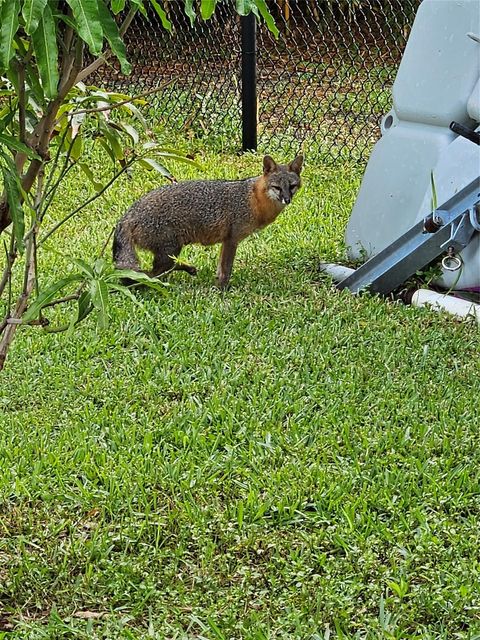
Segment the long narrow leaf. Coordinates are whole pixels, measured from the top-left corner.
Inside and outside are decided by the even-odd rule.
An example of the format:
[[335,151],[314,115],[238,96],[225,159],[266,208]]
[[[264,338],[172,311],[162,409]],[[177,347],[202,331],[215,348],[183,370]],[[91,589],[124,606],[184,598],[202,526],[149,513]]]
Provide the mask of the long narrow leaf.
[[127,123],[121,121],[120,126],[129,136],[134,144],[138,144],[140,137],[138,131],[131,125]]
[[90,51],[94,55],[100,55],[103,43],[103,31],[100,19],[97,0],[67,0],[68,5],[70,6],[78,29],[78,33],[81,38],[87,45]]
[[28,322],[36,318],[42,308],[54,300],[59,292],[71,284],[82,280],[82,276],[78,274],[72,274],[72,275],[65,277],[54,283],[41,292],[34,302],[29,306],[23,317],[23,322]]
[[172,174],[162,165],[158,163],[155,159],[149,158],[144,158],[139,160],[139,164],[143,167],[149,170],[153,169],[168,179],[173,180]]
[[21,142],[16,138],[12,136],[0,133],[0,145],[4,145],[6,147],[10,150],[14,150],[25,154],[27,157],[32,158],[40,159],[38,155],[29,147]]
[[128,75],[131,71],[131,66],[127,59],[127,54],[124,42],[120,36],[117,25],[112,17],[108,8],[102,0],[99,0],[98,5],[98,11],[104,34],[107,39],[112,51],[119,61],[120,63],[122,73]]
[[84,319],[85,319],[93,307],[90,294],[88,291],[84,291],[80,296],[78,300],[78,307],[77,311],[76,324]]
[[136,271],[129,269],[116,269],[111,275],[106,278],[107,281],[126,279],[135,281],[136,283],[141,284],[158,291],[165,293],[168,286],[166,283],[160,281],[156,278],[152,278],[145,273]]
[[265,22],[268,28],[273,34],[277,39],[279,35],[279,31],[265,1],[266,0],[255,0],[255,2],[261,15]]
[[19,25],[19,21],[18,17],[20,9],[20,0],[7,0],[0,6],[0,71],[6,70],[14,54],[14,37],[17,32]]
[[104,280],[95,279],[90,282],[90,293],[92,302],[97,312],[97,324],[100,329],[105,329],[108,323],[108,288]]
[[131,102],[124,104],[124,109],[130,112],[133,116],[137,118],[145,129],[148,129],[148,125],[147,122],[139,109]]
[[185,7],[184,9],[186,14],[189,18],[192,26],[193,26],[196,17],[195,12],[193,8],[193,0],[185,0]]
[[67,337],[71,337],[75,328],[82,320],[86,318],[93,309],[94,308],[91,300],[90,291],[83,291],[79,297],[77,303],[77,312],[73,315],[67,330]]
[[150,2],[153,6],[157,14],[160,18],[162,25],[166,30],[171,31],[172,26],[170,21],[168,20],[167,15],[165,11],[161,5],[156,1],[158,0],[150,0]]
[[95,189],[95,191],[99,192],[103,187],[103,184],[97,180],[96,179],[93,173],[88,164],[84,163],[78,163],[78,165],[82,170]]
[[130,289],[126,286],[118,284],[109,283],[109,289],[117,291],[128,297],[136,304],[140,306],[141,306],[140,302],[136,297],[132,291],[131,289]]
[[94,271],[92,267],[84,260],[80,258],[71,258],[72,262],[82,271],[82,273],[86,275],[88,279],[94,278]]
[[49,5],[46,5],[42,17],[36,30],[32,36],[33,45],[43,88],[48,98],[52,98],[56,95],[59,78],[58,69],[58,50],[56,38],[56,32],[55,21]]
[[25,30],[28,35],[33,34],[36,30],[42,17],[43,12],[47,4],[47,0],[25,0],[22,9],[22,13],[25,24]]

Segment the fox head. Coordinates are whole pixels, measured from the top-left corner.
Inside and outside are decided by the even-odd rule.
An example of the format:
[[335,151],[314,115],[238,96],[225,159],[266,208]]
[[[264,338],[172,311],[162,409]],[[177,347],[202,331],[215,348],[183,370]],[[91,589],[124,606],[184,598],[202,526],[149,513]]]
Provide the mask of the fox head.
[[301,185],[300,176],[303,163],[303,156],[299,155],[293,161],[286,165],[277,164],[268,154],[263,158],[263,164],[266,192],[268,197],[283,207],[290,203],[294,195]]

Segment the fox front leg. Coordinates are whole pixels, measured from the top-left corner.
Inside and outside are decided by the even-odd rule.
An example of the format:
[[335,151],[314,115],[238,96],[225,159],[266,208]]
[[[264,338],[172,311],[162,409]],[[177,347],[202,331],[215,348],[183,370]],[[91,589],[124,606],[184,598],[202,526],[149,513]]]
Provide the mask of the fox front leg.
[[218,285],[221,290],[225,290],[227,288],[231,274],[234,260],[238,244],[229,239],[223,242],[219,261],[217,269],[217,279]]

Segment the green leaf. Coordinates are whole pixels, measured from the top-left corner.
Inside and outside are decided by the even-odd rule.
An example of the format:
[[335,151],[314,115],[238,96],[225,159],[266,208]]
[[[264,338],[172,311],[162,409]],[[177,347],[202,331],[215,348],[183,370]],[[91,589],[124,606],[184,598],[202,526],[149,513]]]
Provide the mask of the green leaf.
[[99,126],[100,130],[105,137],[108,142],[111,149],[114,155],[114,160],[124,160],[125,154],[121,144],[122,140],[114,126],[110,126],[106,123],[100,120]]
[[202,170],[202,166],[194,160],[182,155],[171,152],[164,151],[160,149],[158,152],[158,155],[163,158],[165,158],[186,164],[194,167]]
[[106,261],[105,258],[101,257],[96,259],[93,268],[94,273],[98,276],[102,276],[109,267],[109,266]]
[[121,122],[120,125],[123,130],[129,135],[135,145],[138,144],[139,140],[139,134],[137,130],[131,125],[127,123]]
[[168,20],[167,15],[165,11],[161,5],[156,1],[158,0],[150,0],[150,2],[153,6],[157,14],[160,18],[162,25],[166,30],[171,31],[172,26],[170,21]]
[[14,150],[23,153],[28,157],[34,159],[40,159],[40,157],[29,147],[21,142],[16,138],[12,136],[0,133],[0,145],[4,145],[6,147],[10,150]]
[[4,107],[0,112],[0,132],[4,131],[10,126],[12,122],[15,118],[17,112],[17,108],[18,100],[12,100],[9,105]]
[[236,0],[236,9],[239,14],[243,16],[249,14],[252,10],[252,0]]
[[73,315],[67,330],[67,337],[71,337],[75,328],[82,320],[86,318],[93,309],[94,308],[91,300],[91,296],[89,291],[83,291],[79,297],[77,303],[77,313]]
[[30,89],[31,93],[29,99],[30,105],[34,101],[36,102],[35,109],[37,113],[39,109],[36,107],[43,107],[46,98],[45,93],[39,81],[37,65],[28,65],[26,68],[26,86]]
[[43,88],[48,98],[52,98],[56,95],[59,78],[57,61],[58,59],[58,49],[56,39],[56,31],[55,22],[49,5],[46,5],[42,17],[36,30],[32,36],[32,40],[40,76]]
[[41,309],[47,304],[48,304],[54,300],[59,292],[72,283],[81,281],[83,277],[78,274],[72,274],[52,284],[39,294],[35,301],[29,306],[23,317],[23,322],[28,322],[36,318]]
[[53,13],[54,17],[57,21],[59,20],[63,22],[68,26],[75,32],[77,31],[77,26],[74,20],[69,16],[63,13],[59,13],[53,9]]
[[152,278],[145,273],[128,269],[115,269],[110,276],[106,278],[107,283],[113,280],[120,280],[125,278],[136,282],[136,283],[145,285],[155,290],[166,294],[167,284],[158,280],[157,278]]
[[184,9],[186,14],[190,19],[191,25],[193,26],[196,16],[195,12],[193,8],[193,4],[194,0],[185,0],[185,9]]
[[85,163],[81,162],[83,163],[78,163],[78,165],[84,173],[93,186],[95,190],[95,191],[99,192],[103,187],[103,184],[97,180],[96,180],[94,175],[92,171],[89,166]]
[[80,258],[72,258],[71,260],[73,264],[74,264],[81,270],[83,274],[87,276],[88,279],[93,279],[95,275],[94,272],[93,268],[84,260]]
[[111,15],[109,9],[102,0],[99,0],[98,5],[98,10],[105,37],[106,37],[112,51],[119,61],[120,63],[122,73],[126,75],[130,74],[131,70],[131,66],[127,59],[127,54],[125,45],[119,33],[118,27]]
[[20,0],[6,0],[0,7],[0,72],[8,68],[10,61],[14,55],[14,37],[17,32],[19,25]]
[[277,39],[279,35],[279,31],[271,14],[266,4],[265,0],[254,0],[259,10],[261,15],[265,22],[268,28],[273,34]]
[[97,324],[100,329],[106,329],[108,322],[108,289],[105,280],[93,279],[90,284],[90,293],[92,302],[97,312]]
[[147,18],[149,16],[148,15],[143,3],[143,0],[130,0],[131,4],[136,6],[142,15]]
[[201,15],[203,20],[207,20],[210,19],[214,12],[218,0],[201,0],[201,5],[200,9]]
[[121,293],[132,300],[136,305],[142,306],[140,302],[136,297],[132,291],[131,289],[130,289],[126,286],[118,284],[113,283],[109,283],[109,289],[111,289],[117,291]]
[[98,4],[97,0],[67,0],[68,5],[70,6],[77,26],[79,36],[87,45],[91,53],[96,56],[100,55],[103,44],[103,30],[100,20]]
[[42,17],[43,12],[47,3],[47,0],[25,0],[22,9],[22,13],[25,23],[25,32],[29,35],[33,34],[36,30]]
[[124,109],[128,111],[138,120],[139,120],[142,125],[145,129],[148,129],[148,125],[147,122],[144,117],[140,111],[133,103],[129,102],[130,103],[125,103],[124,108]]
[[157,172],[171,180],[173,179],[172,174],[162,165],[155,160],[151,158],[143,158],[138,162],[141,166],[149,170],[155,169]]
[[82,321],[89,313],[92,310],[93,306],[91,299],[90,293],[88,291],[84,291],[80,296],[78,300],[78,305],[76,323]]
[[107,140],[103,137],[97,137],[95,140],[103,147],[108,154],[114,164],[116,164],[116,160],[115,155]]
[[112,0],[111,3],[111,8],[114,14],[116,15],[122,11],[125,7],[126,0]]
[[73,143],[70,150],[70,157],[76,162],[82,154],[84,149],[83,139],[81,135],[77,135],[74,139]]

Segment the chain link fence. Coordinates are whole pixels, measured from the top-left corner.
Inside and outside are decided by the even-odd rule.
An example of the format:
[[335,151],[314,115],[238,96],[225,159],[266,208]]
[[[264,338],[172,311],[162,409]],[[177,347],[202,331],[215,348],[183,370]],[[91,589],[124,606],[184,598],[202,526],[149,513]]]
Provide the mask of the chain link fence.
[[[277,40],[262,23],[257,26],[257,73],[258,149],[272,153],[279,150],[294,153],[314,142],[319,145],[325,160],[345,159],[366,161],[374,142],[378,138],[380,117],[390,108],[392,83],[420,0],[269,0],[268,4],[281,33]],[[242,59],[241,22],[234,9],[234,0],[219,3],[214,17],[206,23],[198,19],[192,27],[183,10],[184,0],[164,0],[164,6],[172,26],[171,32],[165,32],[155,12],[137,16],[126,35],[127,50],[134,69],[130,77],[122,76],[115,67],[103,68],[95,81],[136,94],[158,85],[164,89],[149,98],[149,115],[153,123],[183,134],[236,150],[241,149],[241,63]]]

